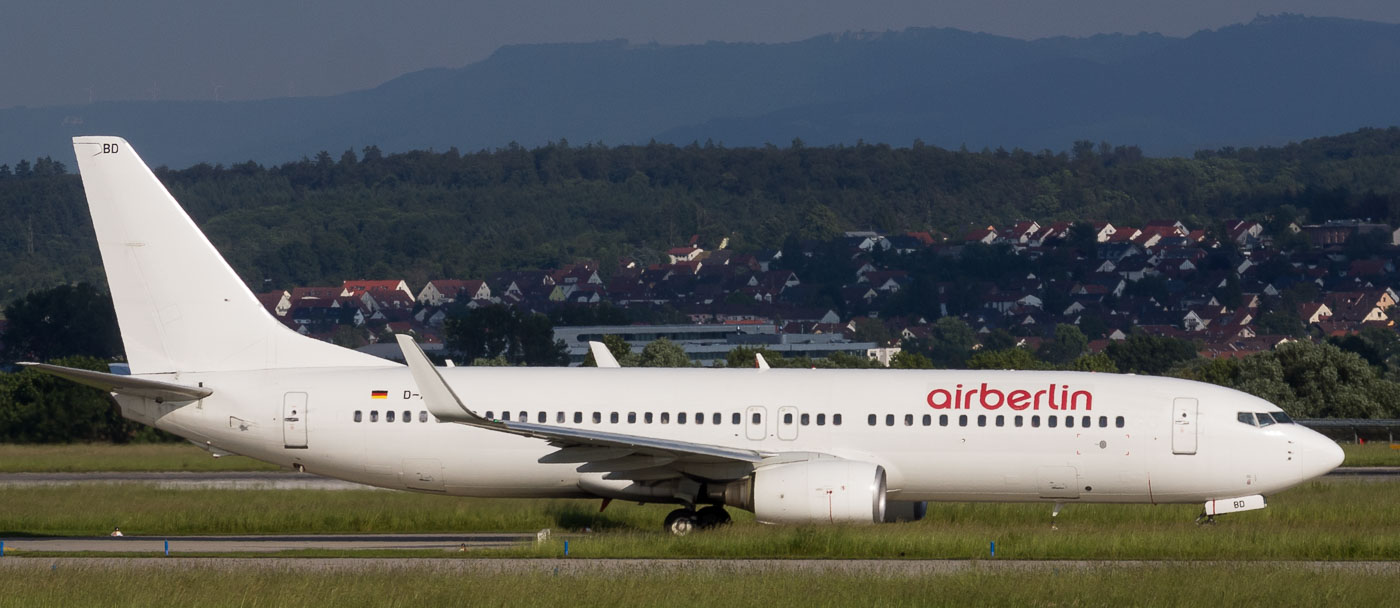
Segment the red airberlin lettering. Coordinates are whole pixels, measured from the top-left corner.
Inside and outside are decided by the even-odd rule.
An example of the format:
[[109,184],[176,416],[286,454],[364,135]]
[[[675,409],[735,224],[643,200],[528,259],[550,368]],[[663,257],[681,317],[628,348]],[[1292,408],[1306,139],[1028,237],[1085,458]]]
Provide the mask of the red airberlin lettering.
[[930,391],[925,399],[932,409],[973,409],[974,403],[987,410],[996,410],[1003,407],[1016,411],[1048,409],[1053,410],[1092,410],[1092,392],[1085,390],[1072,391],[1070,386],[1053,383],[1040,390],[1016,389],[1006,390],[983,384],[965,389],[961,383],[951,388],[937,388]]

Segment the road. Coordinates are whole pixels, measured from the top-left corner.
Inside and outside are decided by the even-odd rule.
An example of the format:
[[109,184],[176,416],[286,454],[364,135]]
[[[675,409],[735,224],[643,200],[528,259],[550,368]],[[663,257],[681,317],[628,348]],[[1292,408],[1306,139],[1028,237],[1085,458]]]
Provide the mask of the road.
[[464,549],[512,546],[534,541],[536,533],[472,533],[468,534],[368,534],[338,535],[258,535],[224,536],[14,538],[3,540],[5,551],[10,554],[29,552],[96,552],[164,553],[168,541],[170,554],[257,552],[269,552],[318,549],[333,550],[364,550],[439,549],[445,551],[455,551]]

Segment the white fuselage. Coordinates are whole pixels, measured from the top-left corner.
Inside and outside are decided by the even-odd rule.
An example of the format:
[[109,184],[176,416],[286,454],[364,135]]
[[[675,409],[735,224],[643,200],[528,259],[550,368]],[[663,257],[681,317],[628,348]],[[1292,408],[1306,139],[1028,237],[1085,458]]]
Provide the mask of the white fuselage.
[[[1340,457],[1334,442],[1295,423],[1261,428],[1237,421],[1238,412],[1275,412],[1279,408],[1247,394],[1207,384],[1167,378],[1071,372],[984,371],[516,368],[440,368],[460,399],[488,417],[620,433],[786,454],[817,453],[884,466],[891,500],[1183,503],[1276,492],[1331,470]],[[154,375],[150,378],[211,388],[213,396],[179,406],[118,395],[125,415],[214,448],[323,475],[381,487],[470,496],[519,497],[585,497],[607,495],[612,487],[596,473],[580,473],[580,464],[544,464],[539,459],[558,450],[545,441],[435,420],[425,407],[407,367],[387,365],[383,368],[278,370]]]

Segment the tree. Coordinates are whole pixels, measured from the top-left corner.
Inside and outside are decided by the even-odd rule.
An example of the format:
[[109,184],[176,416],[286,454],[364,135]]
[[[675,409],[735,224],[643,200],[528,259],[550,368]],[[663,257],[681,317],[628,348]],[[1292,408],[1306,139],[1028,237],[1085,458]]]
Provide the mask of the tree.
[[1114,362],[1116,369],[1122,372],[1155,375],[1163,375],[1175,365],[1195,359],[1198,355],[1194,344],[1185,340],[1163,336],[1154,336],[1143,334],[1136,334],[1123,341],[1110,341],[1104,352]]
[[859,317],[853,320],[855,327],[852,337],[854,342],[873,342],[883,347],[888,345],[892,338],[888,329],[880,320],[867,317]]
[[681,346],[665,338],[659,338],[643,348],[638,363],[639,367],[691,367],[692,363]]
[[910,349],[927,356],[937,368],[963,368],[976,342],[975,332],[963,321],[954,317],[943,317],[931,325],[929,338],[920,345],[918,341],[910,345],[915,347]]
[[5,357],[11,361],[45,361],[65,356],[83,356],[109,359],[123,352],[112,301],[109,295],[86,283],[80,283],[74,286],[62,285],[51,289],[36,291],[12,302],[4,311],[9,323],[4,335]]
[[553,338],[553,327],[548,317],[538,313],[524,312],[518,309],[497,304],[476,309],[458,309],[449,315],[444,325],[448,348],[455,350],[466,360],[489,359],[502,356],[513,365],[550,366],[566,365],[569,361],[565,344]]
[[890,368],[895,369],[934,369],[934,363],[927,357],[918,353],[907,351],[902,351],[895,354],[890,363]]
[[1062,366],[1070,363],[1084,353],[1087,347],[1088,339],[1076,326],[1062,323],[1055,326],[1053,338],[1042,344],[1037,353],[1041,359],[1053,365]]
[[[32,370],[26,370],[16,373],[0,375],[0,442],[15,443],[58,443],[107,441],[120,443],[168,440],[170,436],[140,424],[122,418],[116,404],[102,391]],[[108,372],[106,361],[91,357],[66,357],[53,360],[54,364],[69,367]]]
[[968,359],[966,365],[968,369],[1009,370],[1039,370],[1052,369],[1052,366],[1042,361],[1029,351],[1023,348],[1012,348],[1006,350],[986,352],[979,352]]

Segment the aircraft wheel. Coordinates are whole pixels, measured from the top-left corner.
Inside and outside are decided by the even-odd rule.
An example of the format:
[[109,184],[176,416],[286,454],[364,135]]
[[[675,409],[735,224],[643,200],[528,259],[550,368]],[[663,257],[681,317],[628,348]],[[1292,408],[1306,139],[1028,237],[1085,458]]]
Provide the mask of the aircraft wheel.
[[716,505],[711,505],[700,509],[697,513],[698,528],[705,529],[729,524],[732,520],[730,515],[723,507]]
[[697,527],[697,513],[689,509],[681,508],[673,511],[666,516],[663,526],[666,531],[675,536],[683,536],[689,533]]

